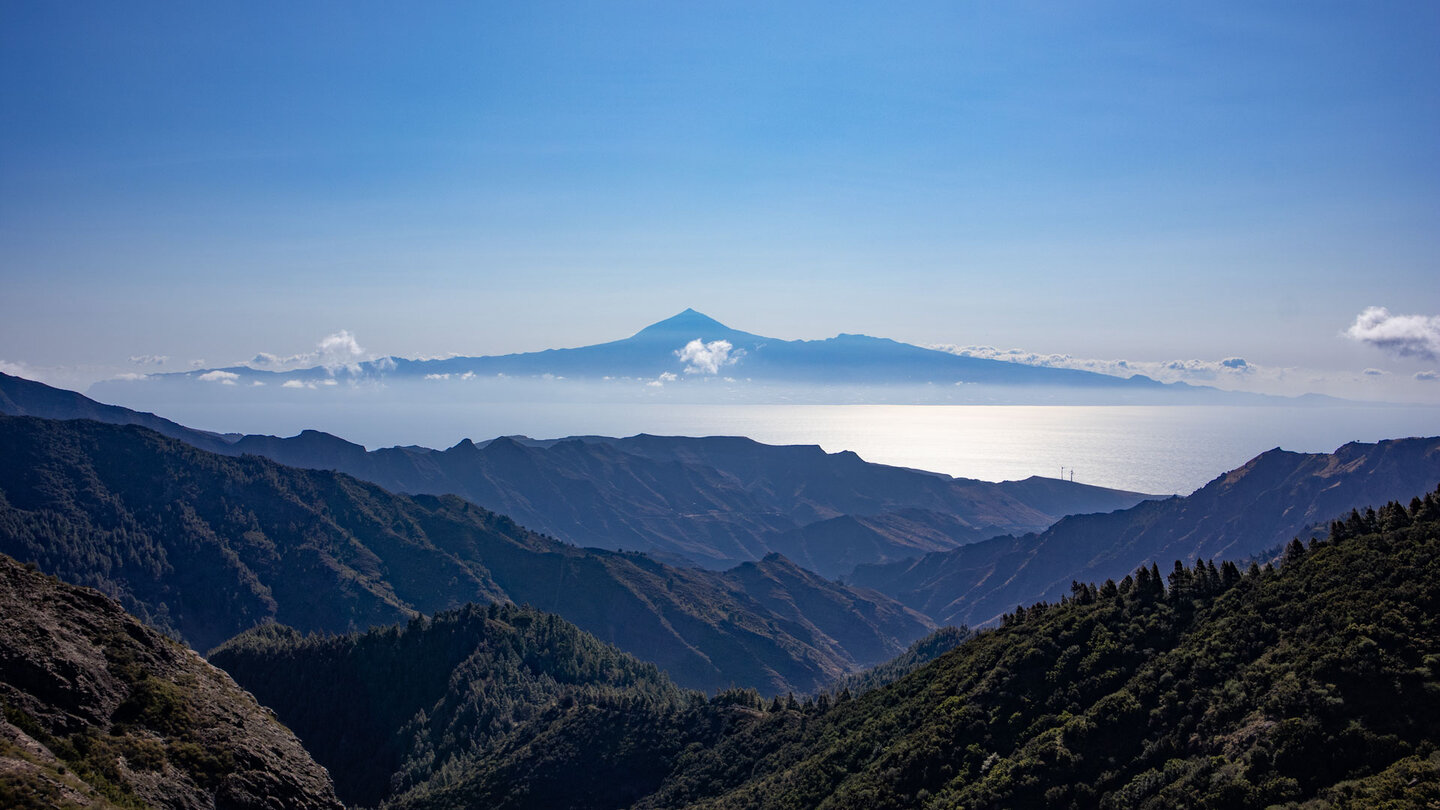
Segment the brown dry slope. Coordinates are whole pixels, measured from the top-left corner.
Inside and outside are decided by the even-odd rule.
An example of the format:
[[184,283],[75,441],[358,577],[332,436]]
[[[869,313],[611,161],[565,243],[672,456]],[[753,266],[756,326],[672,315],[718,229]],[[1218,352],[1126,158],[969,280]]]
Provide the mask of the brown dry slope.
[[52,807],[275,808],[340,808],[329,775],[306,754],[298,739],[231,679],[188,648],[145,627],[100,592],[63,583],[0,555],[0,706],[0,807]]

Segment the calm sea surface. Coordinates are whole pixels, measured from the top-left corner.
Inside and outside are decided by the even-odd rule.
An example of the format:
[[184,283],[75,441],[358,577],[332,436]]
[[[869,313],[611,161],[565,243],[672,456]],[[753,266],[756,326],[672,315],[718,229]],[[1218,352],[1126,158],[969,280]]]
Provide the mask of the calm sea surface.
[[868,461],[912,467],[983,480],[1019,479],[1034,475],[1071,477],[1080,482],[1152,493],[1187,493],[1271,447],[1304,452],[1329,452],[1345,442],[1440,434],[1440,407],[997,406],[899,405],[770,405],[585,404],[569,403],[340,407],[325,410],[244,407],[217,411],[213,403],[202,413],[166,412],[167,416],[192,425],[216,430],[292,434],[307,426],[325,430],[373,448],[406,443],[445,448],[466,437],[480,440],[508,433],[543,438],[588,434],[622,436],[643,432],[668,435],[741,435],[772,444],[817,444],[829,451],[852,450]]

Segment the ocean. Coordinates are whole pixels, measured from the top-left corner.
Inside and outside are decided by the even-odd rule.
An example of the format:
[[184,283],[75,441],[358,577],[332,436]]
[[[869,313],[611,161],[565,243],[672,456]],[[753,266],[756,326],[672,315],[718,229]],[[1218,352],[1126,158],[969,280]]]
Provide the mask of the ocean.
[[1440,434],[1440,406],[1098,406],[722,404],[540,402],[536,403],[332,402],[323,409],[287,405],[175,406],[158,412],[182,423],[211,430],[292,435],[307,427],[325,430],[370,448],[414,443],[443,449],[467,437],[478,441],[505,434],[549,438],[577,435],[739,435],[774,444],[817,444],[829,452],[851,450],[870,461],[994,481],[1038,475],[1155,494],[1186,494],[1264,451],[1277,447],[1296,452],[1328,452],[1347,442]]

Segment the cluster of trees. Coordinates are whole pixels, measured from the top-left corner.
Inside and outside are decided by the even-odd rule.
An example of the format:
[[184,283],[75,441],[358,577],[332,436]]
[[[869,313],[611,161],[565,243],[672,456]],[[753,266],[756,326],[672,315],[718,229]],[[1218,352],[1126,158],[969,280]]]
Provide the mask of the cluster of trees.
[[578,709],[609,713],[666,714],[680,711],[701,695],[680,690],[656,668],[595,639],[555,615],[509,604],[471,605],[395,626],[347,635],[304,634],[282,625],[262,625],[213,650],[209,658],[276,712],[335,779],[340,797],[349,803],[372,805],[387,797],[412,792],[423,795],[436,785],[454,783],[525,728],[533,738],[552,712]]

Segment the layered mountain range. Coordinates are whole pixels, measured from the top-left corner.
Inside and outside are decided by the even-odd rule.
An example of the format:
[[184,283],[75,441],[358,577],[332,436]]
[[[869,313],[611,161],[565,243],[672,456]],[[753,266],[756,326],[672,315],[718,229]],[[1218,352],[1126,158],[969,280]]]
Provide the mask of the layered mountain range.
[[[940,657],[918,663],[897,680],[799,699],[729,690],[708,698],[684,695],[551,620],[508,609],[467,610],[394,630],[322,640],[271,627],[238,639],[214,655],[244,683],[273,698],[285,722],[301,723],[328,752],[338,740],[344,758],[402,751],[369,774],[336,764],[343,785],[402,764],[386,791],[385,808],[666,808],[1227,807],[1426,807],[1440,801],[1440,633],[1431,617],[1440,605],[1440,491],[1403,506],[1395,502],[1345,519],[1323,541],[1290,543],[1276,566],[1209,562],[1140,567],[1117,582],[1074,584],[1062,600],[1017,608],[998,627],[952,643],[937,635]],[[390,706],[384,685],[388,679],[439,697],[428,711],[402,699],[396,717],[416,712],[400,734],[361,737],[357,732]],[[444,686],[435,671],[459,661]]]
[[[0,804],[29,806],[336,806],[328,779],[283,727],[190,651],[131,620],[100,593],[63,584],[41,571],[102,590],[149,624],[204,648],[230,638],[214,653],[334,770],[346,800],[393,808],[947,806],[1423,806],[1440,800],[1437,611],[1440,438],[1345,445],[1332,454],[1266,453],[1186,497],[1144,501],[1104,514],[1071,515],[1040,531],[967,543],[990,516],[1140,496],[1084,490],[1040,479],[972,489],[944,476],[865,464],[852,456],[727,439],[502,439],[440,451],[402,447],[374,453],[318,432],[287,439],[214,435],[12,378],[0,378],[0,411],[73,417],[0,416],[0,549],[34,568],[0,560]],[[333,469],[297,469],[254,454],[258,451],[316,466],[397,469],[419,481],[458,481],[475,469],[535,515],[627,526],[625,509],[661,503],[677,518],[753,506],[710,525],[750,530],[764,545],[735,547],[763,556],[723,571],[669,566],[641,553],[577,548],[454,495],[398,494]],[[844,586],[794,564],[775,549],[833,566],[944,537],[960,545],[906,560],[858,565]],[[904,650],[939,621],[986,625],[979,634],[945,629]],[[869,676],[833,679],[890,658]]]
[[828,454],[814,446],[773,446],[733,437],[688,438],[639,435],[628,438],[585,437],[544,441],[507,436],[476,444],[467,439],[446,450],[398,446],[373,451],[323,432],[305,431],[293,437],[215,435],[194,430],[155,416],[97,403],[81,395],[0,374],[0,412],[55,418],[90,418],[113,423],[142,425],[207,450],[227,455],[256,454],[293,467],[341,471],[399,493],[452,494],[511,517],[527,527],[579,545],[644,551],[671,561],[722,568],[777,552],[830,578],[847,574],[858,564],[895,561],[1000,535],[1039,531],[1067,514],[1111,511],[1133,505],[1150,496],[1050,479],[991,483],[865,462],[852,452]]
[[1239,560],[1273,557],[1284,543],[1295,537],[1325,536],[1327,521],[1350,510],[1392,500],[1406,502],[1425,493],[1440,476],[1440,438],[1411,438],[1374,443],[1350,443],[1329,454],[1303,454],[1274,449],[1215,479],[1189,496],[1144,502],[1129,509],[1103,514],[1071,515],[1042,532],[1016,537],[1001,537],[900,562],[858,567],[850,581],[883,591],[940,622],[984,624],[1019,605],[1062,596],[1074,581],[1117,579],[1141,564],[1208,558]]
[[668,566],[640,554],[578,548],[522,528],[511,520],[453,496],[404,496],[342,474],[289,468],[256,456],[230,457],[209,453],[142,427],[0,416],[0,550],[44,570],[113,595],[135,614],[204,650],[264,620],[276,620],[303,630],[337,632],[393,623],[478,601],[524,602],[562,615],[601,638],[663,667],[682,685],[709,690],[740,683],[770,690],[809,690],[859,666],[887,660],[934,626],[929,620],[881,595],[830,582],[775,554],[724,573]]

